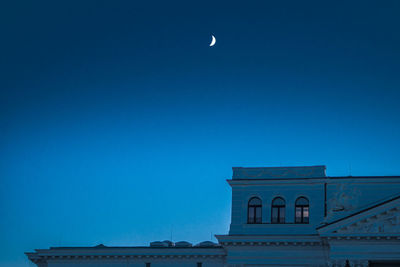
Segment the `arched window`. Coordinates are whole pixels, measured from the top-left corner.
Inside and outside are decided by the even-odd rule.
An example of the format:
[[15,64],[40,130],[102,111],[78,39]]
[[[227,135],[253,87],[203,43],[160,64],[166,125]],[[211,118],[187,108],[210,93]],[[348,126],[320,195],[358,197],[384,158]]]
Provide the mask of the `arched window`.
[[296,200],[295,205],[295,223],[309,223],[309,202],[307,198],[303,197],[300,197]]
[[285,201],[284,199],[280,197],[276,197],[273,201],[272,203],[271,218],[271,223],[285,223]]
[[251,224],[257,224],[262,223],[262,203],[259,197],[254,197],[250,199],[248,203],[248,223]]

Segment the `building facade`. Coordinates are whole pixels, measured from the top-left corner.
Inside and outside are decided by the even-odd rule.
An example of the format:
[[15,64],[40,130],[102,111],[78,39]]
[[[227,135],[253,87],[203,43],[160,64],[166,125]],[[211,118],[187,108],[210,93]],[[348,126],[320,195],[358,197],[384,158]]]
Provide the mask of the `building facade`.
[[149,247],[108,247],[101,245],[94,247],[59,247],[47,249],[38,249],[31,253],[26,253],[29,259],[40,267],[92,266],[111,267],[163,267],[167,266],[192,267],[255,267],[278,266],[282,267],[297,266],[366,266],[379,267],[400,266],[400,176],[330,177],[325,174],[325,166],[310,166],[306,167],[273,167],[253,168],[233,167],[233,177],[228,182],[232,189],[232,212],[229,234],[216,236],[218,244],[208,241],[193,245],[187,242],[152,242]]

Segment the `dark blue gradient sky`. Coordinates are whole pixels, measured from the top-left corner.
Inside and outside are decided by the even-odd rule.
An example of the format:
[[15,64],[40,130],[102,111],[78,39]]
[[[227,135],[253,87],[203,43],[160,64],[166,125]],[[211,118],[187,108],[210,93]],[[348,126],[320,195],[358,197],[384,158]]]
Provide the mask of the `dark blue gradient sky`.
[[[400,175],[400,30],[400,1],[257,1],[183,2],[161,1],[9,1],[0,7],[0,214],[0,266],[30,266],[22,252],[52,246],[147,245],[149,241],[170,239],[171,233],[174,241],[185,240],[196,242],[210,239],[210,234],[227,233],[230,217],[230,189],[224,180],[231,177],[231,166],[273,166],[326,164],[329,176],[349,175],[350,169],[353,175]],[[217,37],[216,46],[209,48],[212,33]]]

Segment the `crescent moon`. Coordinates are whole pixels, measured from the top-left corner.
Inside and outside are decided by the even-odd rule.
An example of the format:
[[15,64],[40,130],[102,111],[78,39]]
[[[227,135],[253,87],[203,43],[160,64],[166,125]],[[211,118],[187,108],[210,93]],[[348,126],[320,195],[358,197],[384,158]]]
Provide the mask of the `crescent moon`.
[[215,39],[214,35],[212,35],[212,39],[210,45],[209,44],[210,47],[214,46],[216,42],[216,37]]

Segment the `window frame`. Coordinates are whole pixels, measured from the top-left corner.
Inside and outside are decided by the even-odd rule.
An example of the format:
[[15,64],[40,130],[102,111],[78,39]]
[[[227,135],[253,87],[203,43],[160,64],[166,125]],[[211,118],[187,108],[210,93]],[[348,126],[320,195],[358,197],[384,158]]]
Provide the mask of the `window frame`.
[[[308,198],[304,196],[301,196],[297,198],[295,202],[295,216],[294,220],[295,224],[309,224],[310,218],[310,209],[309,200]],[[305,199],[307,202],[307,204],[297,204],[297,202],[301,199]],[[305,210],[306,207],[308,212],[307,221],[305,221],[305,217],[306,218],[304,214]],[[300,208],[300,217],[298,217],[297,217],[297,208]],[[301,220],[299,221],[298,222],[298,218]]]
[[[252,196],[248,201],[247,210],[247,224],[262,224],[262,199],[256,196]],[[259,200],[260,204],[252,204],[251,206],[250,202],[255,199]],[[253,210],[253,221],[250,220],[250,208],[254,209]],[[259,210],[259,217],[257,217],[258,213],[257,214],[257,210]],[[260,220],[257,220],[258,219]]]
[[[277,196],[272,200],[271,209],[271,224],[284,224],[286,220],[286,216],[285,212],[286,208],[286,202],[284,198],[279,196]],[[274,221],[274,209],[277,209],[277,221]],[[275,201],[279,199],[283,200],[283,204],[274,204]],[[284,214],[282,222],[281,220],[281,211]]]

